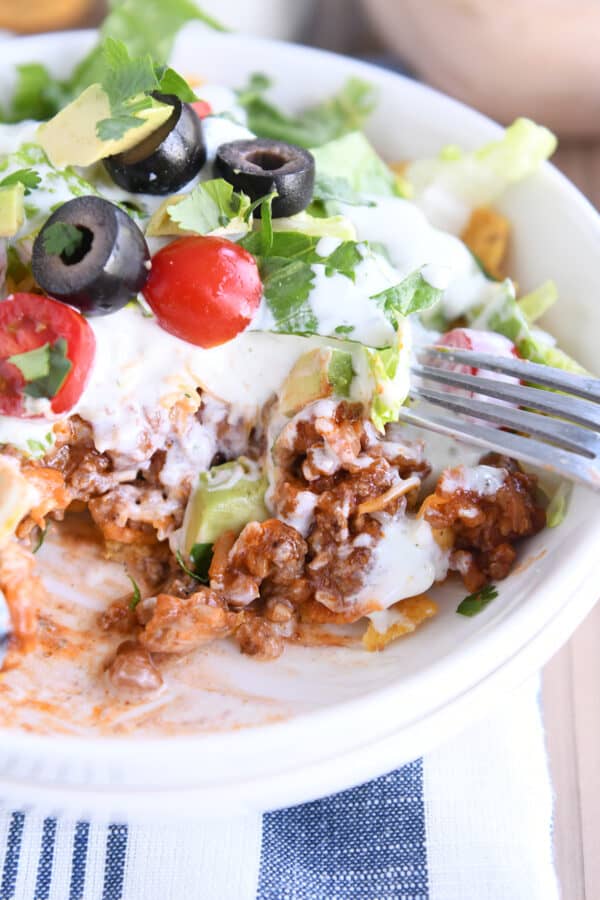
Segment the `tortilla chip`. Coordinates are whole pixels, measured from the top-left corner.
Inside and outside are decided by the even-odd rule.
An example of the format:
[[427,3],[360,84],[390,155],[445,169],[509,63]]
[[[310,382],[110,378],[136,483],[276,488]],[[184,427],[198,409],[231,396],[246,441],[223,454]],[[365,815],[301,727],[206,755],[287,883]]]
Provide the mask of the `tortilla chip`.
[[461,236],[463,241],[480,262],[486,271],[494,278],[499,279],[503,278],[503,267],[506,259],[510,229],[509,221],[498,212],[488,207],[481,207],[474,210],[466,227]]
[[437,605],[427,594],[421,594],[398,602],[392,606],[390,611],[395,615],[396,621],[383,633],[376,630],[371,621],[362,639],[365,649],[371,652],[382,650],[391,642],[401,637],[414,632],[419,625],[436,614],[438,609]]

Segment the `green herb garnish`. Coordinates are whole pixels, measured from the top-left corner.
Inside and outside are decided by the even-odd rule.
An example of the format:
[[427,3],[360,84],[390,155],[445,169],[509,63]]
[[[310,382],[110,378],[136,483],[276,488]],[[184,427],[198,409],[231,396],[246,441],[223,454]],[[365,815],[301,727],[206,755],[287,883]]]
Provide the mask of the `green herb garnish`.
[[168,208],[169,218],[182,229],[200,234],[207,234],[219,228],[224,228],[238,219],[242,233],[247,227],[245,222],[251,210],[249,198],[245,194],[235,192],[232,185],[221,178],[201,182],[180,202]]
[[371,299],[378,303],[393,326],[398,328],[398,316],[404,317],[416,312],[425,310],[438,303],[443,291],[432,286],[423,277],[420,270],[416,270],[396,285],[372,296]]
[[38,399],[44,398],[53,399],[62,387],[72,367],[71,361],[66,357],[67,343],[64,338],[59,338],[53,345],[47,343],[36,349],[9,357],[8,361],[17,367],[21,372],[26,383],[23,392],[27,396]]
[[213,555],[213,544],[209,543],[195,543],[190,550],[190,557],[194,568],[195,578],[205,584],[209,584],[209,570]]
[[375,91],[371,85],[357,78],[350,78],[337,94],[325,101],[303,111],[295,116],[288,116],[266,99],[264,93],[270,85],[270,79],[262,73],[254,73],[246,86],[237,92],[238,103],[246,109],[249,129],[258,136],[281,140],[307,148],[319,146],[348,133],[360,129],[375,106]]
[[14,172],[0,180],[0,187],[8,187],[20,183],[25,187],[25,195],[29,194],[41,183],[41,177],[36,171],[31,168],[24,168]]
[[133,595],[129,602],[129,609],[133,611],[141,601],[141,592],[139,586],[133,577],[129,575],[127,575],[133,587]]
[[498,597],[498,592],[494,585],[488,584],[478,591],[471,594],[464,598],[457,608],[456,612],[464,616],[473,617],[479,613],[492,601]]
[[81,246],[84,240],[84,232],[78,227],[66,222],[54,222],[44,228],[42,239],[45,252],[49,255],[54,255],[63,257],[68,259],[74,256]]
[[39,529],[38,538],[35,545],[32,549],[32,553],[35,554],[39,551],[43,544],[49,529],[51,523],[47,523],[44,529]]

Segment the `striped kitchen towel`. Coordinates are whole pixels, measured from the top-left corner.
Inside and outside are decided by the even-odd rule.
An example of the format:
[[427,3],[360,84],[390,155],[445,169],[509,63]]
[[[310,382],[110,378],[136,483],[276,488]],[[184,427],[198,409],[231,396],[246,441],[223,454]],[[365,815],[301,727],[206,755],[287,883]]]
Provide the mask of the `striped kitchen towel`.
[[427,756],[358,788],[297,807],[235,820],[169,824],[150,824],[75,822],[19,811],[0,814],[0,845],[5,848],[1,872],[0,900],[284,900],[557,900],[558,893],[552,861],[551,836],[552,798],[536,682],[509,699],[489,720],[480,722]]

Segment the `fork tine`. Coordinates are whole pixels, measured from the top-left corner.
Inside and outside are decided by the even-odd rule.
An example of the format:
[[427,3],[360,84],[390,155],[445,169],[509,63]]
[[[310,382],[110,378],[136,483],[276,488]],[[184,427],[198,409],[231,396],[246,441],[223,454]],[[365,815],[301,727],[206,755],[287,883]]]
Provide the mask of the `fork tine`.
[[429,415],[422,416],[403,406],[400,421],[455,438],[480,447],[505,454],[538,467],[545,468],[563,475],[568,478],[598,489],[600,488],[600,471],[591,461],[580,456],[538,441],[476,423],[466,423],[457,418]]
[[415,389],[416,396],[447,409],[480,419],[491,421],[501,426],[511,428],[539,438],[554,445],[586,456],[591,460],[600,453],[600,436],[594,432],[569,423],[499,404],[469,398],[465,398],[446,392],[419,387]]
[[535,388],[453,371],[434,366],[412,365],[412,371],[418,376],[454,387],[461,387],[490,397],[513,402],[520,406],[524,406],[564,418],[588,427],[600,428],[600,406],[587,400]]
[[542,385],[600,403],[600,379],[568,372],[517,358],[500,357],[495,355],[453,348],[443,348],[429,345],[416,349],[417,355],[424,354],[437,358],[464,364],[477,368],[500,372],[515,376],[522,380]]

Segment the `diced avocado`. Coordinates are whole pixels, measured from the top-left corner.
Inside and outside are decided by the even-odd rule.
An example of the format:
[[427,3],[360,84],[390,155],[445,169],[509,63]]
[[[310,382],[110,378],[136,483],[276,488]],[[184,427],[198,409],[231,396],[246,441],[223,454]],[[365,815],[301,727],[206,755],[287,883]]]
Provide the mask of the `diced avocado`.
[[24,185],[20,182],[1,188],[0,189],[0,237],[13,237],[21,227],[24,221]]
[[120,139],[102,140],[97,136],[96,127],[98,122],[111,117],[110,103],[107,95],[99,84],[92,84],[77,98],[47,122],[40,125],[37,131],[37,138],[53,166],[61,168],[71,165],[88,166],[106,157],[129,150],[140,143],[167,121],[173,110],[172,106],[153,100],[152,106],[135,114],[145,121],[140,126],[129,129]]
[[288,375],[279,395],[280,410],[286,415],[293,415],[310,403],[334,394],[341,397],[349,397],[350,387],[354,374],[351,353],[333,349],[329,347],[314,348],[314,349],[301,356]]
[[232,530],[239,533],[249,521],[264,521],[269,515],[264,502],[264,497],[267,487],[267,480],[256,463],[244,457],[239,457],[237,460],[225,463],[200,474],[198,484],[189,499],[184,522],[184,552],[187,558],[194,544],[212,544],[223,532]]
[[146,237],[160,237],[183,236],[189,233],[179,227],[177,223],[170,218],[169,209],[185,199],[186,194],[170,195],[160,204],[151,217],[146,227]]

